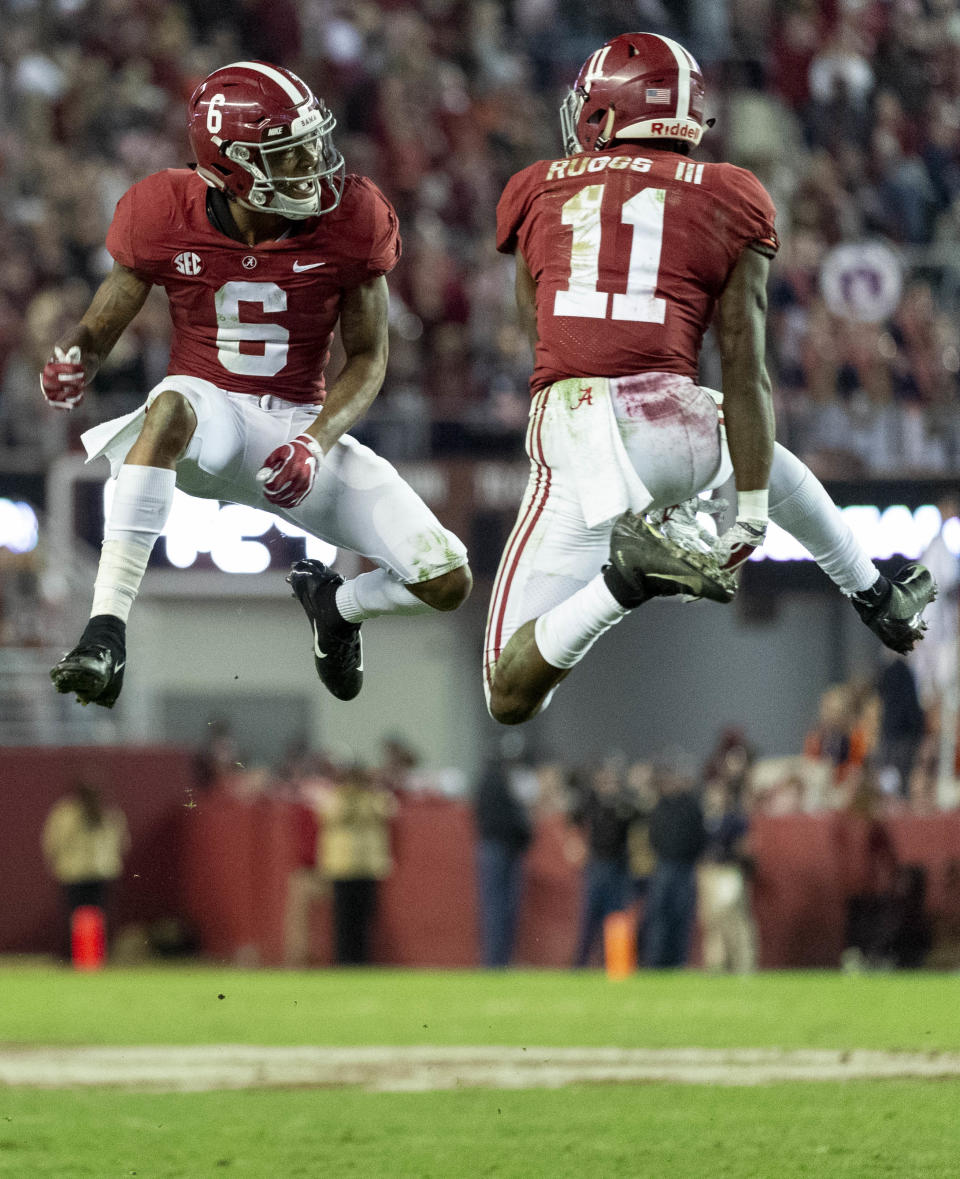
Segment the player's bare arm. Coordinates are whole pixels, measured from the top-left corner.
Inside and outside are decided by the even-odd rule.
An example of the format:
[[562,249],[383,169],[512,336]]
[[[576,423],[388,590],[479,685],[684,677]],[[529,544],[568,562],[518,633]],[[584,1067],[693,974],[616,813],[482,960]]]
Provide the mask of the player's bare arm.
[[327,393],[322,412],[307,432],[319,443],[324,453],[365,414],[381,389],[386,370],[388,354],[388,314],[389,296],[386,278],[380,276],[347,292],[344,297],[339,323],[346,361],[343,369]]
[[720,300],[718,325],[722,364],[722,380],[727,437],[738,492],[761,491],[767,489],[774,444],[774,415],[770,383],[765,364],[768,259],[752,248],[746,248],[740,256]]
[[532,275],[522,254],[518,250],[515,255],[516,261],[515,293],[520,325],[531,345],[531,349],[535,352],[538,339],[536,316],[536,281]]
[[106,358],[124,331],[141,309],[150,291],[152,285],[124,266],[115,264],[96,292],[72,339],[59,341],[61,347],[74,343],[79,343],[86,362],[88,354],[97,366]]
[[749,246],[741,254],[720,299],[718,322],[727,440],[737,488],[737,517],[735,525],[722,536],[718,555],[727,571],[736,571],[764,541],[768,517],[768,487],[774,451],[774,416],[770,383],[765,363],[768,257]]

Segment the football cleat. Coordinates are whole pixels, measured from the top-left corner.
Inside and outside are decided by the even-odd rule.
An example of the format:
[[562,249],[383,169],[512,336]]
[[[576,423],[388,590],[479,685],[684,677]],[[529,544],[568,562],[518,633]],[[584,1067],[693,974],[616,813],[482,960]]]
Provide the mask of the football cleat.
[[348,701],[356,697],[362,688],[363,678],[362,642],[359,623],[347,622],[340,614],[336,605],[336,590],[345,580],[318,560],[305,559],[295,563],[286,579],[306,612],[312,628],[314,660],[318,676],[332,695],[341,700]]
[[603,571],[606,584],[617,601],[626,608],[632,609],[653,597],[683,595],[726,603],[734,597],[737,586],[736,576],[722,569],[712,554],[688,550],[669,539],[641,516],[629,511],[621,515],[614,523],[611,535],[610,564],[605,566]]
[[850,601],[862,620],[888,648],[900,654],[907,654],[922,637],[928,626],[922,618],[922,612],[936,597],[938,588],[929,570],[918,562],[909,562],[900,569],[896,578],[882,579],[879,591],[873,588],[850,596]]
[[49,673],[58,693],[74,692],[82,705],[93,703],[109,708],[113,707],[121,691],[126,660],[124,624],[111,616],[98,616],[89,621],[78,645],[61,659]]

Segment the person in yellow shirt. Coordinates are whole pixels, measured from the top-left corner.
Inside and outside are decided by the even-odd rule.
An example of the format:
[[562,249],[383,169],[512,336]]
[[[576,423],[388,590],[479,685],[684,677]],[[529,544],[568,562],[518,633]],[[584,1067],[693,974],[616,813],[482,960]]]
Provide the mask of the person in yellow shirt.
[[323,824],[320,840],[320,869],[332,885],[335,940],[335,959],[338,965],[361,965],[370,962],[370,935],[376,912],[378,884],[391,873],[390,824],[396,810],[396,799],[390,791],[378,785],[368,770],[361,766],[352,766],[326,795],[321,805]]
[[107,912],[111,884],[121,876],[124,858],[130,847],[130,838],[125,816],[118,807],[105,804],[97,788],[85,782],[78,782],[71,793],[56,802],[45,819],[41,840],[43,855],[49,870],[61,887],[67,918],[66,943],[69,947],[69,931],[74,911],[81,906],[95,906]]

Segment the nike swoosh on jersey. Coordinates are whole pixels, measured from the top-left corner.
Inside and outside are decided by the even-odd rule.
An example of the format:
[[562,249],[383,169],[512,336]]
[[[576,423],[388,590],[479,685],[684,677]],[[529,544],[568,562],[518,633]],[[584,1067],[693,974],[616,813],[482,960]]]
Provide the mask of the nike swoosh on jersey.
[[298,259],[293,263],[292,268],[295,273],[298,273],[320,267],[324,266],[328,263],[324,261],[307,264],[301,264]]

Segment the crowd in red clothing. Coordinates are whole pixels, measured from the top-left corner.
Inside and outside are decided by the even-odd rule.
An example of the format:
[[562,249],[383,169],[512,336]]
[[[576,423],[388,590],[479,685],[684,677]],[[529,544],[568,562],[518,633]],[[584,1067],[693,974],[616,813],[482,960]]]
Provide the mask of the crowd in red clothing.
[[[36,374],[62,325],[75,318],[109,263],[102,244],[115,201],[128,185],[150,171],[188,163],[183,103],[200,77],[231,59],[256,58],[281,62],[309,79],[339,117],[337,140],[351,169],[371,175],[397,205],[404,234],[405,255],[392,280],[391,364],[383,395],[363,430],[391,458],[518,447],[531,359],[512,307],[512,263],[493,250],[494,206],[509,174],[559,150],[557,103],[587,54],[612,35],[638,25],[679,38],[702,60],[717,125],[703,143],[706,158],[727,158],[756,170],[778,204],[783,250],[772,271],[770,352],[782,439],[824,474],[943,474],[960,466],[957,388],[960,354],[956,309],[960,285],[960,14],[953,0],[791,0],[699,0],[571,5],[562,0],[419,0],[342,5],[330,0],[246,0],[241,4],[128,0],[64,0],[10,7],[0,54],[0,223],[6,245],[0,285],[0,469],[41,470],[91,419],[136,403],[164,372],[168,330],[162,296],[150,300],[96,381],[102,400],[54,422],[36,392]],[[870,239],[884,248],[867,281],[882,288],[876,320],[860,323],[841,313],[822,276],[837,245]],[[718,385],[717,365],[708,348],[703,380]],[[849,295],[850,260],[837,288]]]

